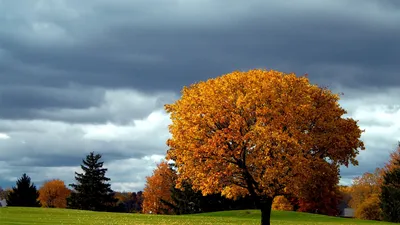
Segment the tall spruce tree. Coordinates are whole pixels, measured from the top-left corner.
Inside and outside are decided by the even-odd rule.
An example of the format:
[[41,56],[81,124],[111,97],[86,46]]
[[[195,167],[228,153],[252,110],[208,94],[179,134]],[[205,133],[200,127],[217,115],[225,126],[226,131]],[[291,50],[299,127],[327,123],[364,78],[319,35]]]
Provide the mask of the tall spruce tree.
[[111,211],[115,204],[118,200],[114,197],[114,193],[109,184],[110,179],[105,176],[107,169],[103,167],[103,162],[99,161],[102,156],[99,154],[95,154],[92,151],[86,158],[81,166],[84,173],[79,173],[75,172],[75,178],[78,184],[72,184],[68,185],[74,189],[71,194],[67,201],[68,207],[69,208],[97,211]]
[[31,183],[31,178],[24,173],[21,178],[17,180],[16,185],[8,195],[7,199],[7,205],[10,206],[32,207],[40,207],[40,203],[38,199],[39,195],[39,192],[38,192],[34,183]]
[[[383,215],[383,219],[386,221],[400,223],[400,167],[397,167],[390,171],[387,171],[384,177],[383,183],[381,187],[381,193],[380,197],[381,207]],[[400,166],[400,160],[397,159],[396,166]]]

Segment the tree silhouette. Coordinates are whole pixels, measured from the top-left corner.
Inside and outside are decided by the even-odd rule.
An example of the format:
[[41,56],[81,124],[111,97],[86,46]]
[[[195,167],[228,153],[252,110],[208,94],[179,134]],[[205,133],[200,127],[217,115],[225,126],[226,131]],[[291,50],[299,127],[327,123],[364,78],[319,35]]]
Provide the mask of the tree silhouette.
[[399,159],[393,164],[397,166],[392,169],[386,172],[383,179],[383,183],[381,187],[381,193],[380,197],[381,207],[383,215],[384,220],[391,222],[400,223],[400,161]]
[[9,194],[7,199],[7,205],[10,206],[35,207],[40,207],[40,203],[38,200],[39,194],[34,183],[31,183],[31,178],[24,173],[21,178],[17,180],[16,185]]
[[98,162],[102,156],[99,154],[94,154],[92,151],[86,158],[81,166],[84,173],[79,173],[75,172],[76,176],[75,177],[77,184],[72,184],[68,185],[74,189],[71,194],[67,201],[67,207],[77,209],[97,211],[110,211],[115,205],[118,200],[114,197],[114,193],[109,184],[110,179],[105,176],[107,169],[102,167],[104,162]]

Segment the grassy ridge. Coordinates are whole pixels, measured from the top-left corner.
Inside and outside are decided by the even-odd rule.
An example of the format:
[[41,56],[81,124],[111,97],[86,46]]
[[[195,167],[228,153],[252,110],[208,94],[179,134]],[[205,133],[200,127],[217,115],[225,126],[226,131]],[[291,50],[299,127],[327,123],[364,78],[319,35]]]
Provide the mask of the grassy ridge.
[[[49,225],[68,224],[116,224],[120,225],[129,224],[174,224],[178,225],[213,224],[217,225],[222,224],[232,224],[255,225],[260,223],[260,214],[258,211],[250,210],[230,211],[190,215],[178,216],[169,216],[151,215],[133,214],[111,213],[96,212],[75,210],[35,208],[27,208],[10,207],[6,208],[0,208],[0,225],[47,224]],[[328,224],[336,225],[381,224],[392,224],[381,222],[338,218],[311,214],[279,211],[273,211],[271,220],[273,225],[305,224],[316,225]]]

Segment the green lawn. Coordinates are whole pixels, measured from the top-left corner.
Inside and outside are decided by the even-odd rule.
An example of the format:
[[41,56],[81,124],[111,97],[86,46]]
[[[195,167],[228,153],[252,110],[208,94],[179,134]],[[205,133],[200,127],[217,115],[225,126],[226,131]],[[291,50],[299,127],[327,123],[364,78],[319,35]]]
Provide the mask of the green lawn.
[[[166,224],[170,225],[175,224],[183,225],[188,224],[211,224],[215,225],[222,224],[260,224],[260,214],[258,211],[250,210],[231,211],[179,216],[166,216],[152,215],[134,214],[108,213],[61,209],[29,208],[8,207],[6,208],[0,208],[0,225],[45,224],[53,225],[64,224],[116,224],[120,225],[127,224]],[[392,224],[380,222],[338,218],[311,214],[304,213],[273,211],[271,220],[273,225],[304,224],[310,224],[314,225],[325,224],[339,225],[376,224]]]

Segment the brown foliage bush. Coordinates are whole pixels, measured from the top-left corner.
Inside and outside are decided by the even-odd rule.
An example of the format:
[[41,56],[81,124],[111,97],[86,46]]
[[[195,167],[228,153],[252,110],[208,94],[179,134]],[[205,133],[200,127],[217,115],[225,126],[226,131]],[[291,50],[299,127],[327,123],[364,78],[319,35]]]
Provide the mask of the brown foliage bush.
[[57,208],[66,208],[67,202],[66,198],[70,195],[71,191],[67,188],[62,180],[61,180],[56,179],[45,182],[43,185],[39,190],[39,200],[42,206],[42,207]]
[[272,209],[275,210],[289,211],[293,211],[293,207],[289,201],[288,200],[288,199],[283,196],[279,196],[275,197],[272,205]]
[[360,219],[371,220],[381,220],[381,217],[382,211],[380,207],[380,202],[379,198],[377,194],[373,194],[375,195],[372,195],[359,205],[355,211],[355,217]]

